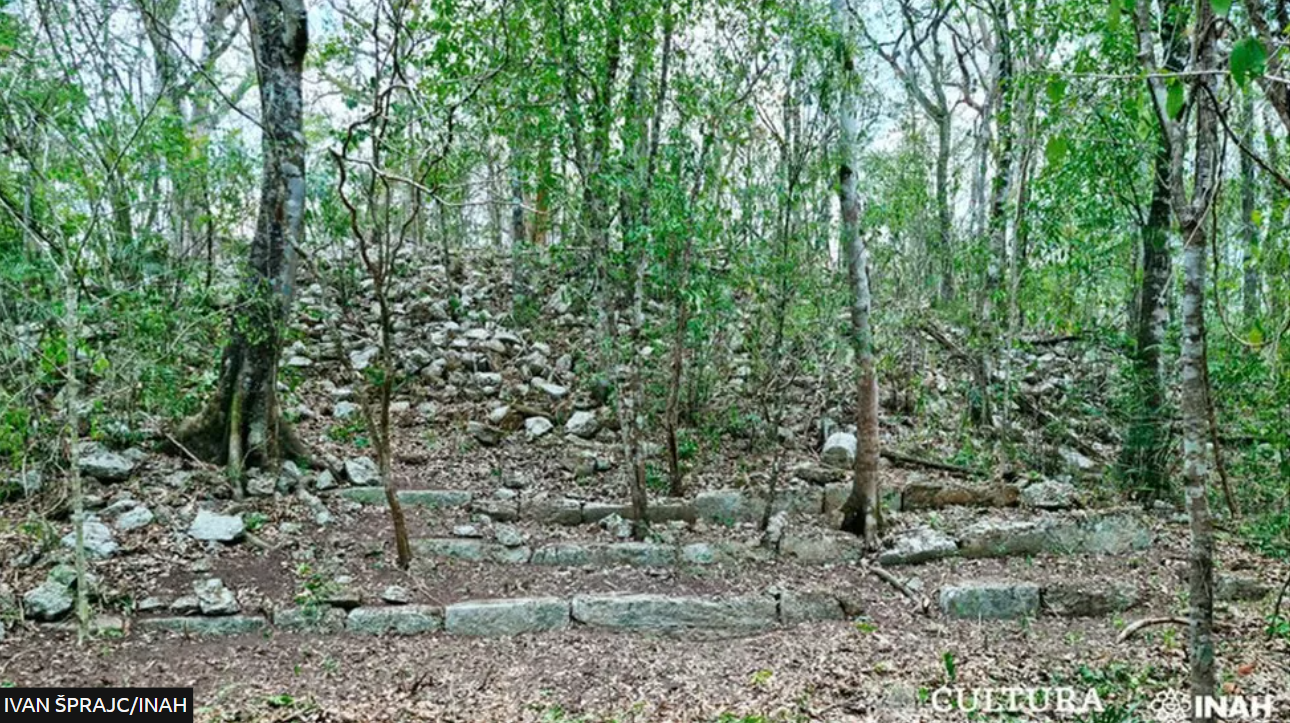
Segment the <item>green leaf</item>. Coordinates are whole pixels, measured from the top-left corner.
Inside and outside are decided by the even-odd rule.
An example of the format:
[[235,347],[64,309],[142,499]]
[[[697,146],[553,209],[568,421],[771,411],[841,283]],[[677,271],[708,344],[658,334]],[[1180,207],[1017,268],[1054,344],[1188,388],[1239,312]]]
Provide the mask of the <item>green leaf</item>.
[[1107,21],[1109,30],[1114,31],[1118,30],[1120,23],[1123,5],[1123,0],[1110,0],[1109,12]]
[[1045,155],[1047,162],[1050,166],[1055,166],[1061,163],[1068,152],[1068,142],[1064,136],[1054,136],[1048,139],[1045,148]]
[[1247,37],[1237,42],[1233,47],[1229,62],[1230,70],[1234,80],[1242,87],[1246,87],[1250,78],[1262,76],[1266,68],[1267,54],[1261,42],[1256,37]]
[[1231,0],[1210,0],[1211,6],[1215,14],[1221,16],[1226,16],[1230,10],[1232,2]]
[[1183,108],[1185,101],[1184,89],[1181,80],[1174,78],[1169,81],[1167,92],[1166,107],[1166,112],[1169,118],[1174,119],[1178,118]]
[[1049,78],[1047,85],[1047,93],[1048,97],[1053,104],[1059,104],[1064,97],[1066,93],[1068,82],[1063,78],[1055,76]]

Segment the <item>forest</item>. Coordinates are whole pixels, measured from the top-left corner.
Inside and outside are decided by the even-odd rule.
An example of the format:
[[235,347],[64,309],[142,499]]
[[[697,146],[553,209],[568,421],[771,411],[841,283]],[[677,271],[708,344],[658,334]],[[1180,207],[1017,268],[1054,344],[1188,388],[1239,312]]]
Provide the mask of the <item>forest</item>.
[[1074,720],[1096,723],[1290,719],[1290,8],[1281,0],[0,0],[0,689],[190,689],[189,721],[859,721]]

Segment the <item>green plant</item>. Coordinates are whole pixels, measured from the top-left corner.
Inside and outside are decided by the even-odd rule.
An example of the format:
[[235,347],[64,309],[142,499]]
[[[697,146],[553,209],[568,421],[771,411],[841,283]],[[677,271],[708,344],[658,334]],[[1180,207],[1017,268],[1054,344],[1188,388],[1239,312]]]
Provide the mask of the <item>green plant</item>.
[[255,532],[261,529],[268,522],[268,517],[263,513],[256,511],[251,511],[245,517],[245,529],[249,532]]

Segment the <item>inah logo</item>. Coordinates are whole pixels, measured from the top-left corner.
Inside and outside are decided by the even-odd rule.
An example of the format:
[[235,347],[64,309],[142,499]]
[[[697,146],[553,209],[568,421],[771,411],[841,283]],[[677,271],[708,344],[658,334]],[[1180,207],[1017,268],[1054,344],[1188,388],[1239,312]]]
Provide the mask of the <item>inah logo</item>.
[[1195,697],[1180,691],[1164,691],[1154,697],[1148,707],[1155,723],[1186,723],[1194,717],[1211,718],[1221,718],[1227,720],[1258,719],[1271,719],[1275,708],[1275,698],[1270,695],[1250,697],[1244,696],[1204,697]]

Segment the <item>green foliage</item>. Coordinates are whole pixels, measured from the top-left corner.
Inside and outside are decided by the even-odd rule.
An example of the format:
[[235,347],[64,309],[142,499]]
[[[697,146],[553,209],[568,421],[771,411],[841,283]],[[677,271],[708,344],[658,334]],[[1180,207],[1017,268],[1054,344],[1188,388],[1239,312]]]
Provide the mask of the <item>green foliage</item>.
[[[1236,83],[1242,87],[1247,87],[1249,79],[1262,76],[1266,70],[1267,53],[1261,41],[1257,37],[1250,36],[1240,40],[1233,45],[1229,61],[1231,74]],[[1231,0],[1221,0],[1227,3]]]

